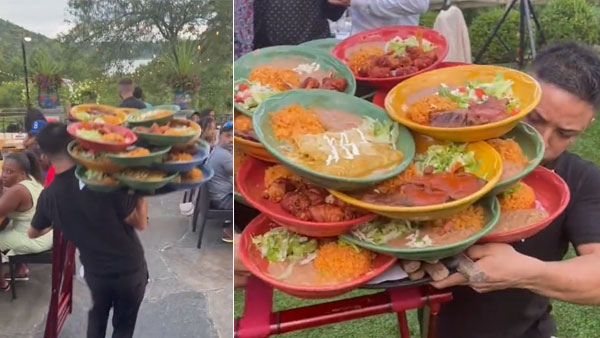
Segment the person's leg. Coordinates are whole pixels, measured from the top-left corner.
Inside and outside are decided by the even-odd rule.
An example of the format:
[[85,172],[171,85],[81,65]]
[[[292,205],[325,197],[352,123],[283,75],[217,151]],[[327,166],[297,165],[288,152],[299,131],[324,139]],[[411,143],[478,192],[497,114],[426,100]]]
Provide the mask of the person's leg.
[[[221,200],[217,201],[211,201],[211,203],[215,209],[226,210],[233,210],[233,200],[234,202],[233,194],[231,193]],[[223,224],[223,232],[222,239],[224,242],[231,243],[233,242],[233,227],[231,221],[225,221]]]
[[112,338],[130,338],[133,336],[139,308],[143,300],[148,280],[148,273],[145,267],[138,272],[126,277],[120,279],[115,286],[115,290],[117,295],[114,305],[112,322],[114,330]]
[[96,277],[86,274],[85,279],[91,293],[93,304],[91,309],[89,310],[88,317],[87,338],[105,338],[106,330],[110,308],[112,307],[113,301],[112,281],[109,279]]
[[[5,292],[9,291],[9,282],[4,279],[5,278],[0,278],[0,292]],[[3,264],[0,264],[0,276],[4,275],[3,274]]]

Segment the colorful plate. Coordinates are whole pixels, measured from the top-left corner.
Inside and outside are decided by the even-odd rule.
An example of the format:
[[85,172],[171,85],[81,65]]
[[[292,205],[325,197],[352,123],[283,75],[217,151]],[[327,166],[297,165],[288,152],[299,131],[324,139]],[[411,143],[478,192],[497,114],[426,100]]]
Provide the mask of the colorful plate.
[[124,168],[113,163],[109,158],[105,157],[99,160],[91,160],[79,155],[77,151],[79,149],[83,149],[83,147],[74,140],[69,144],[67,149],[71,157],[79,164],[88,169],[102,172],[112,174],[120,171]]
[[74,120],[83,122],[84,121],[100,123],[106,123],[106,122],[95,121],[88,119],[84,118],[81,114],[87,114],[95,116],[100,114],[89,113],[90,110],[95,108],[104,110],[109,112],[119,120],[115,123],[107,123],[108,124],[112,124],[121,125],[125,122],[127,118],[127,114],[120,109],[112,106],[95,104],[83,104],[72,107],[70,113]]
[[165,148],[155,150],[148,155],[144,156],[137,156],[133,157],[127,156],[120,156],[117,154],[107,154],[108,158],[117,165],[124,167],[132,167],[139,166],[137,167],[147,166],[151,166],[152,164],[162,162],[162,161],[166,154],[170,151],[171,147],[163,147]]
[[[161,126],[166,124],[173,119],[176,112],[179,111],[179,106],[173,105],[163,106],[157,106],[152,108],[142,109],[127,115],[127,122],[130,127],[135,127],[140,126],[149,127],[156,123]],[[140,115],[156,111],[166,111],[170,112],[169,114],[158,118],[154,118],[145,120],[136,120]]]
[[323,39],[319,39],[306,42],[299,45],[299,46],[303,46],[317,49],[325,52],[330,53],[336,45],[340,43],[342,40],[337,39],[333,38],[327,38]]
[[157,163],[153,166],[158,169],[169,173],[182,172],[186,172],[190,171],[194,168],[203,165],[206,161],[210,152],[210,146],[207,142],[202,140],[198,140],[195,148],[196,152],[193,156],[192,161],[178,162],[167,162]]
[[142,181],[130,178],[130,177],[125,176],[122,172],[115,175],[121,184],[135,190],[148,191],[153,191],[163,187],[175,178],[179,174],[174,174],[166,176],[166,177],[159,181]]
[[190,126],[195,129],[196,133],[182,136],[166,135],[152,133],[146,132],[141,132],[140,129],[142,127],[135,127],[133,130],[138,137],[145,142],[152,145],[165,147],[168,146],[184,145],[194,141],[198,139],[201,133],[201,129],[199,125],[193,122],[188,120],[178,119],[174,119],[171,121],[178,121],[178,123],[184,123]]
[[166,186],[176,191],[183,190],[187,190],[194,189],[200,186],[211,179],[214,175],[214,170],[209,166],[204,166],[199,167],[203,175],[202,180],[191,182],[178,183],[170,182]]
[[68,124],[67,130],[71,136],[72,136],[85,148],[94,150],[100,152],[118,152],[122,151],[137,141],[137,136],[130,130],[123,127],[106,124],[91,123],[92,126],[97,127],[105,126],[110,132],[122,134],[125,138],[125,142],[121,143],[110,143],[106,142],[89,140],[78,136],[77,133],[83,126],[82,122]]
[[81,166],[78,166],[75,171],[75,175],[79,180],[85,184],[87,188],[93,191],[101,192],[106,193],[115,191],[121,188],[120,184],[114,185],[106,185],[95,183],[90,181],[85,178],[85,173],[87,169]]

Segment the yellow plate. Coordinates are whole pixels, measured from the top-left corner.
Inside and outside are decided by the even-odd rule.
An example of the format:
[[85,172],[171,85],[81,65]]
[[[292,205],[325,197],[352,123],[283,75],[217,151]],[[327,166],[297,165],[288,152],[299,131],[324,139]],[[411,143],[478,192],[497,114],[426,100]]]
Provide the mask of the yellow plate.
[[[385,107],[390,117],[412,130],[438,139],[462,142],[470,142],[481,141],[502,136],[514,128],[518,122],[536,107],[541,97],[541,90],[537,81],[527,74],[508,68],[486,65],[468,65],[439,69],[424,73],[401,82],[388,93],[385,100]],[[518,98],[520,105],[520,112],[516,115],[500,121],[483,125],[458,128],[449,128],[433,127],[419,124],[409,119],[406,110],[408,106],[407,99],[419,92],[438,88],[441,83],[452,85],[462,85],[466,82],[476,80],[486,82],[493,81],[497,73],[501,73],[505,80],[513,80],[513,93]]]
[[[502,161],[500,155],[489,145],[485,142],[475,142],[467,145],[466,151],[473,151],[476,159],[481,163],[478,171],[473,174],[488,180],[482,189],[471,195],[461,199],[442,204],[416,207],[388,206],[367,203],[344,193],[333,191],[329,191],[337,198],[349,204],[390,218],[397,219],[424,220],[447,217],[463,210],[483,197],[492,190],[500,178],[502,171]],[[422,148],[422,141],[417,136],[415,139],[417,149]]]
[[272,163],[279,163],[264,147],[261,143],[257,142],[250,141],[234,135],[234,146],[236,149],[241,151],[252,157],[265,161]]
[[117,111],[120,111],[128,115],[135,112],[139,110],[140,109],[134,108],[116,108]]
[[71,109],[71,114],[77,121],[82,121],[77,115],[78,113],[87,112],[91,109],[94,108],[105,110],[113,113],[116,118],[117,116],[118,120],[117,125],[121,125],[125,123],[127,118],[127,114],[122,109],[113,107],[113,106],[94,104],[83,104],[75,106]]

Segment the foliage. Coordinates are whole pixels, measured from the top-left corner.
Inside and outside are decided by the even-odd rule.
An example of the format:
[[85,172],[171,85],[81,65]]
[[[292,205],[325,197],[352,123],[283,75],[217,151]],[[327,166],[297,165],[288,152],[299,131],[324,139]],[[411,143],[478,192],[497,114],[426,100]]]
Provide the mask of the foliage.
[[200,83],[198,80],[199,56],[197,44],[195,41],[187,40],[177,42],[172,53],[165,53],[164,60],[167,70],[169,74],[168,81],[171,87],[178,91],[184,91],[188,93],[193,93],[199,87]]
[[23,94],[25,90],[24,81],[6,81],[0,84],[0,108],[21,107],[25,106],[25,101],[23,98]]
[[73,105],[88,103],[98,103],[100,99],[97,89],[97,84],[93,81],[86,80],[88,81],[76,82],[72,84],[72,89],[69,96],[69,102]]
[[597,7],[585,0],[552,0],[545,6],[540,15],[540,23],[548,43],[553,43],[568,40],[574,40],[591,44],[595,44],[600,42],[600,20]]
[[432,28],[439,13],[438,11],[429,11],[419,16],[420,17],[419,22],[419,26],[425,27]]

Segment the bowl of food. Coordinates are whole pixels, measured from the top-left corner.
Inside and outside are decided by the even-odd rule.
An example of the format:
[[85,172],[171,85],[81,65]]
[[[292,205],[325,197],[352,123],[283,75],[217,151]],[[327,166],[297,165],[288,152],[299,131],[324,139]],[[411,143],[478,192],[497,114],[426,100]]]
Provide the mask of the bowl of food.
[[530,112],[536,107],[541,97],[541,90],[537,81],[525,73],[507,68],[488,65],[468,65],[438,69],[418,75],[399,84],[388,93],[385,100],[385,106],[390,117],[412,130],[438,139],[462,142],[475,142],[500,137],[510,131]]
[[115,174],[115,176],[119,182],[123,185],[135,190],[148,191],[154,191],[167,185],[171,181],[176,178],[178,174],[171,174],[169,175],[162,171],[145,168],[129,168],[119,173]]
[[171,147],[153,148],[147,148],[139,146],[132,146],[119,153],[115,153],[107,154],[107,157],[113,162],[121,167],[150,166],[156,163],[162,162],[166,155],[171,149]]
[[110,192],[118,190],[120,187],[119,182],[110,174],[105,173],[98,171],[87,169],[81,166],[78,166],[75,171],[75,175],[80,181],[84,183],[87,188],[93,191],[102,192]]
[[485,236],[480,239],[481,243],[493,242],[512,243],[533,236],[548,226],[563,213],[570,200],[570,191],[568,186],[562,178],[552,171],[542,167],[538,167],[516,184],[498,195],[501,211],[499,220],[495,227]]
[[126,128],[114,125],[84,122],[76,122],[68,125],[67,130],[71,136],[75,138],[82,147],[99,152],[118,152],[122,151],[137,141],[137,136],[130,130]]
[[241,260],[251,273],[282,292],[301,298],[315,299],[335,297],[356,289],[382,273],[389,268],[396,262],[396,258],[371,252],[335,238],[321,239],[310,238],[293,233],[271,221],[265,215],[260,215],[247,225],[242,234],[239,241],[239,250]]
[[135,112],[139,110],[140,109],[134,108],[116,108],[117,111],[120,111],[128,115]]
[[502,161],[499,154],[486,142],[477,142],[468,144],[438,141],[421,135],[415,135],[417,154],[408,169],[394,177],[362,191],[347,193],[331,191],[334,196],[349,204],[393,219],[426,220],[447,217],[467,208],[492,190],[499,180],[502,172]]
[[269,162],[278,163],[274,156],[270,154],[258,140],[254,131],[251,117],[243,114],[236,113],[234,120],[234,136],[235,148],[239,149],[253,157]]
[[488,140],[487,141],[500,155],[503,161],[502,174],[499,182],[491,193],[497,195],[523,178],[533,171],[540,163],[543,157],[545,149],[544,143],[540,134],[531,126],[521,121],[517,126],[508,133],[499,138]]
[[314,89],[290,91],[272,97],[263,102],[253,117],[254,130],[258,139],[271,154],[281,163],[289,167],[297,174],[315,185],[331,189],[346,191],[361,189],[397,175],[408,167],[414,155],[414,144],[410,131],[389,119],[385,111],[364,100],[338,92]]
[[241,57],[235,62],[234,87],[234,105],[236,110],[251,116],[256,109],[264,100],[273,95],[290,90],[299,89],[322,89],[342,92],[353,95],[356,89],[356,81],[347,66],[328,53],[320,50],[299,46],[277,46],[256,50]]
[[359,82],[367,82],[379,88],[390,88],[406,79],[434,68],[445,58],[448,52],[448,45],[446,39],[439,33],[432,29],[415,26],[389,26],[357,33],[351,36],[335,46],[332,51],[333,55],[348,65]]
[[356,226],[350,233],[340,236],[345,240],[366,249],[408,260],[423,260],[427,261],[441,259],[453,256],[462,252],[492,230],[497,223],[500,216],[500,209],[498,201],[493,195],[488,196],[458,213],[442,218],[425,221],[413,221],[380,217],[372,221]]
[[201,129],[199,125],[191,121],[183,119],[173,119],[165,125],[161,126],[154,124],[150,127],[136,127],[132,130],[137,134],[140,139],[149,144],[157,146],[170,146],[183,145],[191,143],[198,139],[201,133]]
[[107,156],[108,153],[100,152],[85,148],[80,145],[74,139],[68,146],[67,150],[70,155],[77,163],[86,168],[95,171],[111,174],[121,171],[124,168],[112,162]]
[[82,104],[72,107],[71,112],[70,112],[73,119],[82,122],[102,123],[114,125],[122,125],[127,120],[127,115],[119,109],[111,106],[94,104]]
[[210,152],[210,146],[205,140],[198,140],[195,144],[171,149],[166,156],[165,160],[161,163],[157,163],[153,166],[158,169],[170,173],[191,171],[192,169],[203,165],[206,161]]
[[299,45],[300,46],[302,46],[317,49],[325,52],[330,53],[337,44],[338,44],[343,40],[341,40],[334,38],[326,38],[322,39],[319,39],[308,41]]
[[247,202],[275,222],[294,232],[313,237],[328,237],[337,236],[346,232],[356,225],[374,219],[374,215],[355,208],[334,198],[326,189],[310,184],[281,164],[275,165],[252,158],[248,158],[241,167],[236,178],[237,188]]
[[214,175],[214,170],[209,166],[201,166],[193,169],[187,172],[182,172],[171,181],[166,187],[171,188],[174,190],[187,190],[194,189],[198,187],[204,183],[210,180]]
[[130,127],[139,127],[137,126],[148,127],[154,124],[161,126],[166,124],[173,119],[175,113],[179,110],[179,106],[157,106],[152,108],[142,109],[127,115],[127,122]]

